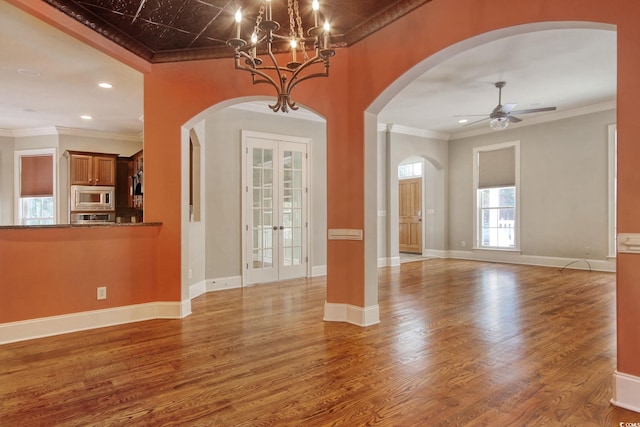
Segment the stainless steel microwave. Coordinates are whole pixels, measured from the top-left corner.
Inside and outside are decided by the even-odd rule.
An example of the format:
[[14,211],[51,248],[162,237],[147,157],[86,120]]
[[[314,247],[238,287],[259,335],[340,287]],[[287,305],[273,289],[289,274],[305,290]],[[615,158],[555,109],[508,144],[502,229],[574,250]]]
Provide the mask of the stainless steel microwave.
[[112,186],[85,186],[73,185],[70,189],[70,210],[76,212],[80,211],[84,212],[103,211],[115,211],[115,188]]

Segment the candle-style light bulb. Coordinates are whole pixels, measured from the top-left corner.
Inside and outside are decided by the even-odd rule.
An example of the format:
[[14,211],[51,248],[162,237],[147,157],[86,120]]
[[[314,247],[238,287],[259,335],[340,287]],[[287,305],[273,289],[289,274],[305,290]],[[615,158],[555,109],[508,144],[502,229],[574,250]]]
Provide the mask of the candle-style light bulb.
[[242,18],[242,13],[240,7],[235,14],[235,21],[237,24],[237,38],[240,39],[241,26]]
[[272,7],[271,0],[266,0],[266,19],[267,21],[271,21],[272,17]]
[[327,21],[326,20],[323,26],[325,32],[324,39],[324,47],[325,49],[328,48],[328,41],[329,33],[331,28],[329,22]]
[[296,62],[296,56],[297,44],[297,40],[294,38],[292,38],[290,42],[291,47],[292,51],[293,62]]
[[319,5],[319,1],[317,0],[313,0],[312,2],[312,6],[314,17],[314,27],[317,27],[318,25],[318,17]]
[[257,51],[256,45],[258,40],[259,39],[255,31],[251,36],[251,42],[253,45],[252,52],[252,56],[255,60]]

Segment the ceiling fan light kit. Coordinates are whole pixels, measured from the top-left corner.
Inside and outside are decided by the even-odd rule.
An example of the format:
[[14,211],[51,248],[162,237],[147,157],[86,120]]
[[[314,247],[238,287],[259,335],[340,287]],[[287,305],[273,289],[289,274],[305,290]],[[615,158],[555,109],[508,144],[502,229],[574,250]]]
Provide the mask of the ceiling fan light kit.
[[509,120],[505,117],[497,117],[492,119],[491,119],[489,124],[490,124],[491,129],[496,130],[502,130],[506,129],[509,125]]
[[506,129],[510,123],[515,123],[520,122],[523,120],[511,114],[525,114],[551,111],[555,111],[557,107],[547,107],[513,111],[517,104],[513,103],[502,105],[501,96],[502,87],[503,89],[507,83],[503,81],[499,81],[494,84],[499,91],[499,97],[498,104],[488,116],[480,120],[465,124],[465,126],[473,125],[486,120],[490,120],[489,123],[490,128],[497,131]]
[[[266,83],[274,87],[277,93],[277,103],[268,106],[275,112],[279,111],[286,112],[299,109],[291,98],[291,92],[297,85],[306,80],[318,77],[329,77],[329,59],[335,55],[335,50],[329,48],[330,25],[326,19],[323,25],[319,25],[320,15],[319,0],[313,0],[311,4],[313,12],[314,26],[309,28],[305,36],[300,15],[298,0],[287,0],[287,9],[289,20],[288,34],[284,35],[278,33],[281,27],[272,17],[272,0],[266,0],[261,3],[250,39],[246,41],[241,37],[242,15],[240,8],[236,13],[235,19],[236,23],[235,36],[227,41],[227,46],[234,48],[235,69],[251,73],[252,84]],[[279,65],[273,52],[274,42],[289,42],[291,50],[292,60],[285,65]],[[305,46],[312,43],[314,47],[314,56],[310,58]],[[267,64],[259,57],[258,53],[266,55]],[[300,61],[297,56],[302,56]]]

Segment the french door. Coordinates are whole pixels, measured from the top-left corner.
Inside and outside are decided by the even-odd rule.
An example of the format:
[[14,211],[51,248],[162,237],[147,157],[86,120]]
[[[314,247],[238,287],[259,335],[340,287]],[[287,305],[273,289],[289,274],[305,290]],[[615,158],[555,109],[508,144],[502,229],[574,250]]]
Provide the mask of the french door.
[[245,222],[245,251],[246,285],[306,276],[307,263],[307,144],[303,143],[256,137],[247,137],[245,152],[245,198],[244,202]]

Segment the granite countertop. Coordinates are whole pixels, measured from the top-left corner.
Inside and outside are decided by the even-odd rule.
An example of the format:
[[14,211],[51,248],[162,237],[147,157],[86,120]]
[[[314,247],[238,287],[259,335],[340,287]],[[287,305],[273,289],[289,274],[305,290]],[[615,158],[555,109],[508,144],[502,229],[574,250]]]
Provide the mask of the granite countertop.
[[134,227],[157,226],[161,226],[163,222],[139,222],[133,223],[129,222],[121,223],[110,222],[108,223],[97,223],[75,224],[62,224],[40,225],[31,225],[27,226],[21,225],[12,225],[0,226],[0,230],[13,229],[40,229],[63,228],[81,228],[104,227]]

